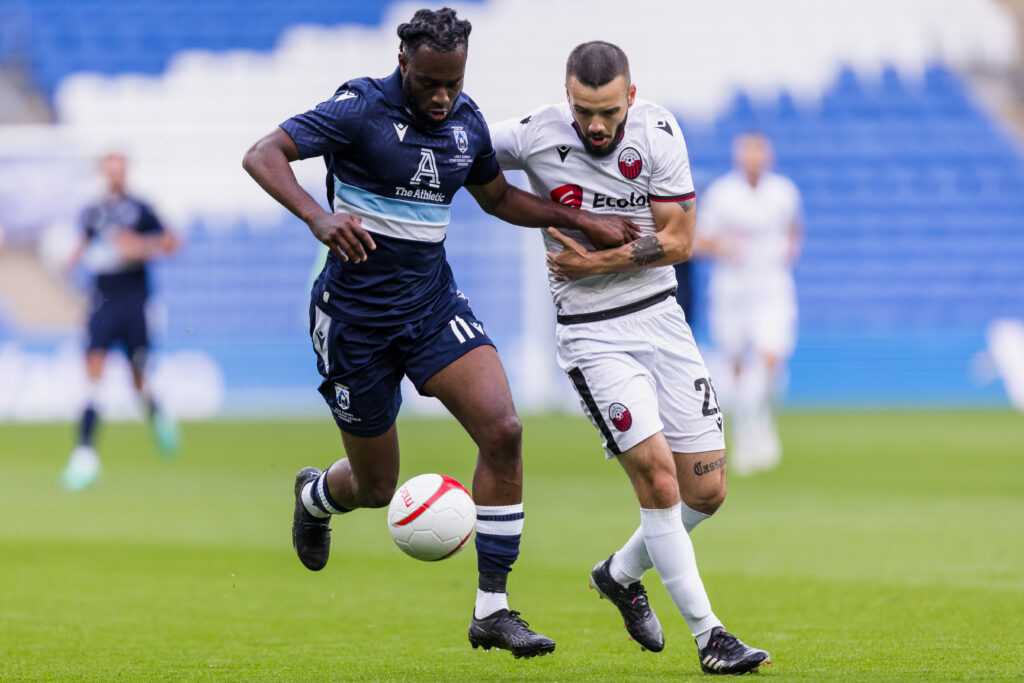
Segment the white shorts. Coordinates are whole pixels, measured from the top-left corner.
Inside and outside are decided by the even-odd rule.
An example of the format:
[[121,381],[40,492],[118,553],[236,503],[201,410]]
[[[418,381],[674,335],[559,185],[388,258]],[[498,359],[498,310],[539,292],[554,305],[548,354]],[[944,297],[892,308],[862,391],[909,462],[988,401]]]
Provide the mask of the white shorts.
[[738,292],[720,293],[710,298],[709,328],[716,349],[729,356],[740,356],[749,351],[772,354],[781,358],[788,358],[795,346],[797,317],[796,296],[785,288],[763,290],[755,294]]
[[612,458],[659,432],[663,432],[673,452],[692,453],[725,449],[722,417],[709,375],[683,314],[673,297],[636,313],[603,321],[557,326],[558,362],[575,386],[584,410],[603,437],[606,457]]

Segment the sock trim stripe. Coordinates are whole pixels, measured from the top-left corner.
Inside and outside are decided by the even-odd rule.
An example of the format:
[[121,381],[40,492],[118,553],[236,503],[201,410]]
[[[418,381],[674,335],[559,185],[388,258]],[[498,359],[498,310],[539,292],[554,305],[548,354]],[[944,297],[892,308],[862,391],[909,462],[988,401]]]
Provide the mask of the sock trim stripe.
[[326,470],[318,479],[314,487],[318,489],[319,497],[322,501],[326,511],[335,514],[340,514],[342,511],[334,502],[330,494],[326,482],[327,475]]
[[329,512],[320,497],[318,481],[314,481],[309,488],[313,505],[319,510],[326,513]]
[[524,519],[524,512],[515,513],[502,515],[485,515],[477,514],[477,520],[493,521],[498,522],[519,520]]
[[476,510],[478,515],[486,514],[495,515],[522,513],[524,509],[522,503],[507,505],[499,506],[492,506],[476,505]]

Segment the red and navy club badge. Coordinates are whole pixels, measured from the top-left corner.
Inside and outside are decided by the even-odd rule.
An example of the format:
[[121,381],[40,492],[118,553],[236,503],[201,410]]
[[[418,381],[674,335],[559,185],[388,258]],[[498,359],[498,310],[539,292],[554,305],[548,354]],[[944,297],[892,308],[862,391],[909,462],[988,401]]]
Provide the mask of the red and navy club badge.
[[626,147],[620,153],[618,157],[618,167],[622,175],[627,179],[633,180],[640,175],[643,167],[642,159],[639,152],[634,147]]
[[629,430],[632,424],[632,418],[630,412],[626,406],[620,403],[614,403],[609,406],[609,417],[612,423],[618,430],[623,432]]

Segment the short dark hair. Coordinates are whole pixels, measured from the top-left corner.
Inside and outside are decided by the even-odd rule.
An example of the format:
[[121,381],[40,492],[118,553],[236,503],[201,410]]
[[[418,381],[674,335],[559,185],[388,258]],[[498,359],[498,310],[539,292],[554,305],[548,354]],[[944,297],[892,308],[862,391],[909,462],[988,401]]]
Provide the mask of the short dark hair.
[[468,38],[473,26],[468,20],[457,19],[455,10],[444,8],[436,11],[427,9],[418,10],[410,22],[400,24],[397,29],[398,36],[401,40],[400,48],[408,57],[422,45],[426,45],[439,53],[448,53],[468,46]]
[[579,45],[570,53],[566,66],[566,82],[572,76],[585,85],[592,88],[598,88],[610,82],[620,75],[625,75],[628,85],[631,81],[628,59],[625,53],[616,45],[602,41],[591,41]]

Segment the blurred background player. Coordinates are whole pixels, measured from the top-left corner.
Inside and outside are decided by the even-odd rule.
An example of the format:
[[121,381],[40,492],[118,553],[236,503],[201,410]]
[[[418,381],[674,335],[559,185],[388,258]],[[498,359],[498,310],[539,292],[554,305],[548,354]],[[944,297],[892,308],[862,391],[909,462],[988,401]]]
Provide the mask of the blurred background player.
[[64,487],[72,491],[83,489],[96,481],[100,472],[100,461],[93,444],[98,420],[98,396],[108,351],[115,346],[121,346],[129,359],[134,385],[151,425],[159,450],[166,456],[174,456],[180,447],[176,424],[158,405],[146,381],[146,365],[150,343],[146,315],[146,304],[150,293],[147,262],[176,250],[178,242],[174,234],[166,230],[149,206],[126,192],[127,160],[122,154],[109,153],[98,164],[107,187],[104,196],[84,209],[82,216],[83,235],[69,262],[69,267],[83,264],[92,276],[85,362],[88,382],[86,403],[79,422],[78,442],[62,475]]
[[[505,584],[518,554],[523,524],[521,428],[503,367],[492,342],[456,285],[446,259],[444,242],[453,195],[464,185],[485,211],[514,224],[539,227],[553,224],[581,229],[604,246],[623,244],[636,230],[628,221],[574,210],[549,200],[541,200],[508,184],[497,164],[486,124],[474,103],[462,91],[471,25],[449,9],[417,11],[411,22],[399,25],[399,68],[384,79],[359,78],[346,83],[314,110],[293,117],[255,144],[244,157],[244,167],[265,191],[306,222],[316,238],[332,249],[312,291],[310,330],[321,376],[320,391],[335,417],[347,456],[323,471],[307,466],[296,475],[293,544],[302,564],[313,571],[323,569],[330,555],[330,515],[389,505],[399,475],[399,445],[395,421],[402,401],[400,382],[407,375],[421,394],[438,398],[465,428],[480,450],[471,490],[477,505],[476,545],[480,580],[468,637],[473,647],[508,649],[518,658],[553,652],[555,642],[530,630],[516,611],[509,611]],[[330,212],[324,210],[297,182],[289,162],[321,155],[327,161]]]
[[723,427],[709,375],[676,298],[676,277],[671,265],[689,259],[694,235],[695,196],[683,134],[670,111],[636,97],[625,53],[613,44],[596,41],[577,45],[567,60],[565,79],[568,103],[543,107],[493,127],[493,140],[501,166],[525,171],[537,196],[559,198],[571,206],[626,213],[642,228],[639,239],[616,249],[589,252],[582,234],[565,235],[553,229],[544,235],[550,269],[549,282],[557,313],[558,362],[575,386],[584,410],[603,437],[606,457],[617,459],[633,485],[640,507],[640,526],[622,548],[592,568],[591,585],[619,609],[630,635],[647,650],[660,651],[665,646],[661,625],[650,606],[640,577],[653,566],[694,636],[702,669],[713,674],[746,673],[770,662],[768,652],[750,647],[726,631],[713,611],[699,573],[689,531],[717,510],[727,493]]
[[783,389],[786,362],[795,347],[797,305],[792,268],[799,255],[802,233],[801,197],[793,181],[770,171],[773,156],[771,142],[761,133],[749,132],[736,137],[733,147],[734,170],[713,182],[706,192],[699,214],[695,252],[711,257],[714,262],[709,291],[709,325],[713,343],[728,365],[730,373],[720,388],[725,407],[730,413],[734,439],[730,448],[730,468],[740,475],[773,468],[781,461],[781,444],[773,416],[774,404]]

